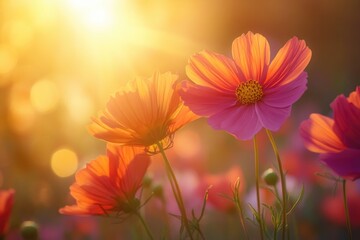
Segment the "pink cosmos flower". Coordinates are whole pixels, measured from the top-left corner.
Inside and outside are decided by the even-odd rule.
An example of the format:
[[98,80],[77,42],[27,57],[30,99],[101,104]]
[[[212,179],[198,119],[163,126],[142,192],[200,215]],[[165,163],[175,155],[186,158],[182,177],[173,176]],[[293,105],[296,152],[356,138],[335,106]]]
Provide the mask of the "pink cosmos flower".
[[9,222],[10,217],[12,209],[14,202],[14,197],[15,191],[12,189],[8,189],[10,190],[4,190],[0,191],[0,238],[6,234],[8,228]]
[[334,119],[318,114],[311,114],[309,119],[302,122],[300,129],[300,133],[307,149],[313,152],[320,153],[320,159],[336,173],[340,176],[346,179],[354,180],[360,177],[360,86],[358,86],[355,91],[350,94],[348,98],[343,95],[338,96],[331,104],[334,114]]
[[293,37],[279,51],[270,63],[270,47],[266,38],[261,35],[249,32],[235,39],[232,45],[232,59],[220,54],[208,51],[203,51],[192,56],[186,68],[186,72],[191,81],[182,81],[180,94],[185,103],[194,113],[208,118],[209,124],[216,129],[226,130],[240,139],[245,140],[250,139],[264,127],[273,131],[277,131],[290,114],[292,104],[299,99],[306,89],[307,75],[304,71],[311,58],[311,51],[306,45],[305,41]]

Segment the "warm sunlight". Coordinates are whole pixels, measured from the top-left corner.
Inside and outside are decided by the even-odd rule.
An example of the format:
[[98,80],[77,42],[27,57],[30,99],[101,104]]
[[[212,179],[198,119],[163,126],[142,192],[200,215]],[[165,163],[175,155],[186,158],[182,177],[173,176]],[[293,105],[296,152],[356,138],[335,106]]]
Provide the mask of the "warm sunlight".
[[90,30],[100,30],[105,29],[111,27],[114,23],[115,14],[114,13],[114,6],[116,1],[112,0],[68,0],[67,3],[74,17],[78,20],[82,22],[82,24]]
[[57,85],[52,81],[45,79],[37,81],[33,86],[32,86],[30,94],[30,99],[33,107],[38,111],[42,113],[45,112],[51,111],[57,104],[59,100],[59,90]]
[[213,0],[0,0],[0,240],[39,239],[51,240],[70,239],[165,239],[213,240],[218,239],[360,239],[360,125],[360,61],[359,0],[332,1],[277,0],[273,1]]
[[10,73],[16,65],[16,61],[17,61],[15,54],[13,50],[6,46],[1,46],[0,44],[0,86],[6,83],[6,77],[3,77]]

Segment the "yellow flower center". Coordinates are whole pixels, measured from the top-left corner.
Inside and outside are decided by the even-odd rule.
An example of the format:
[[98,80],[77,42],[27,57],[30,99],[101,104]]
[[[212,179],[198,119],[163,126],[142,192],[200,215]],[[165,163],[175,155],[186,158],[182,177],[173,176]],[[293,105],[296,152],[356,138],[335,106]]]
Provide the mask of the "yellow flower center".
[[237,98],[240,103],[245,105],[254,103],[262,99],[263,93],[262,87],[257,81],[253,80],[249,80],[247,81],[242,83],[236,88],[236,92],[235,93]]

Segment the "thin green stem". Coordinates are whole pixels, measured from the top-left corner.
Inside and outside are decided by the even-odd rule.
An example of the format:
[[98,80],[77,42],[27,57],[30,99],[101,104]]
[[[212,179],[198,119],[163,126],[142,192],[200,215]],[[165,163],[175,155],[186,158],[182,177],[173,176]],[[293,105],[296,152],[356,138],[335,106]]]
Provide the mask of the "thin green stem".
[[277,228],[275,228],[273,234],[273,239],[277,239]]
[[352,235],[351,226],[350,222],[349,211],[346,193],[346,180],[344,179],[342,180],[343,194],[344,207],[346,218],[346,222],[348,233],[349,239],[352,240]]
[[135,214],[139,219],[143,226],[149,238],[149,239],[154,240],[154,238],[148,226],[142,216],[137,210],[135,213]]
[[234,189],[234,200],[238,210],[241,224],[244,234],[245,239],[249,239],[247,231],[245,225],[245,221],[244,217],[243,208],[242,208],[239,196],[239,188],[240,182],[239,177],[236,181]]
[[174,173],[172,169],[171,165],[166,155],[163,147],[161,143],[159,142],[158,141],[157,145],[163,158],[165,165],[166,170],[172,189],[173,193],[178,205],[179,209],[181,213],[181,219],[184,226],[191,240],[193,240],[192,232],[191,231],[187,216],[185,207],[183,201],[180,189]]
[[239,213],[240,220],[244,235],[245,240],[246,239],[249,239],[248,234],[246,229],[245,224],[244,216],[242,207],[237,204],[237,208]]
[[286,182],[280,158],[279,152],[274,139],[271,132],[267,128],[266,130],[267,134],[270,141],[275,154],[278,165],[280,176],[282,191],[282,207],[283,221],[282,234],[282,238],[283,240],[286,238],[287,218],[287,193]]
[[257,206],[258,215],[258,219],[260,231],[261,240],[265,239],[264,238],[263,231],[263,225],[261,209],[260,195],[259,178],[259,165],[258,148],[257,143],[256,136],[254,136],[253,141],[254,149],[255,167],[255,175],[256,181],[255,179],[256,187]]

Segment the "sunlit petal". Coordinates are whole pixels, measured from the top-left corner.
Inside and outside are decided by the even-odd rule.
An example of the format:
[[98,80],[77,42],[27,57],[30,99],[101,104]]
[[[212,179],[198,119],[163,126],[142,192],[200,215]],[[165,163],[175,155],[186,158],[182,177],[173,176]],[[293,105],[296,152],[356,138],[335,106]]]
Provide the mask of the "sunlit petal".
[[190,111],[187,107],[183,107],[183,103],[176,88],[176,83],[178,76],[169,72],[162,74],[157,72],[148,79],[143,79],[139,78],[129,82],[127,86],[119,90],[109,101],[105,110],[99,114],[98,118],[93,118],[93,121],[88,128],[91,134],[106,141],[123,145],[132,145],[148,147],[170,137],[173,133],[185,124],[198,118],[197,116]]
[[259,34],[254,34],[251,32],[246,33],[248,34],[244,34],[234,40],[232,46],[232,56],[244,75],[246,80],[256,80],[261,83],[265,80],[270,59],[270,47],[268,42],[265,37]]
[[[343,143],[347,146],[351,148],[355,148],[360,149],[360,109],[354,104],[348,101],[348,100],[344,95],[340,95],[330,104],[334,112],[334,122],[335,120],[334,130],[341,139]],[[354,94],[352,98],[356,100],[357,99]]]
[[307,46],[304,40],[299,40],[295,37],[293,37],[279,51],[275,57],[272,61],[269,67],[267,79],[264,84],[267,88],[270,87],[287,84],[295,79],[303,72],[305,68],[308,64],[311,58],[312,52]]
[[224,90],[234,90],[240,82],[246,80],[245,78],[241,76],[236,66],[235,62],[231,59],[225,56],[215,53],[208,51],[203,51],[196,54],[191,57],[187,66],[186,67],[186,72],[188,77],[195,83],[199,85],[208,87],[213,88],[218,88]]
[[324,116],[319,114],[311,114],[309,119],[302,122],[300,128],[300,133],[304,141],[306,148],[313,152],[322,153],[326,153],[331,152],[329,153],[339,152],[345,149],[344,145],[339,138],[335,133],[333,129],[334,123],[333,119]]
[[59,210],[60,213],[74,215],[107,215],[113,213],[118,213],[124,211],[124,204],[130,204],[135,197],[136,193],[142,185],[142,180],[150,163],[150,157],[145,153],[144,149],[127,147],[109,144],[107,147],[107,156],[100,156],[86,165],[86,168],[79,171],[76,175],[76,179],[75,183],[71,185],[70,190],[71,195],[76,199],[76,204],[72,206],[67,206]]

